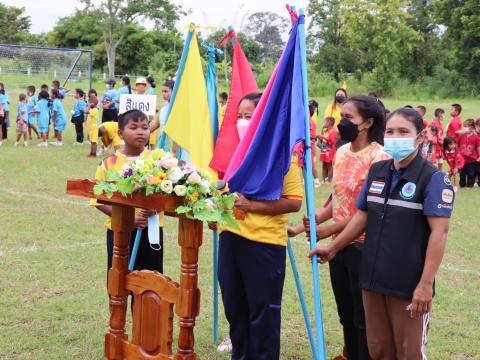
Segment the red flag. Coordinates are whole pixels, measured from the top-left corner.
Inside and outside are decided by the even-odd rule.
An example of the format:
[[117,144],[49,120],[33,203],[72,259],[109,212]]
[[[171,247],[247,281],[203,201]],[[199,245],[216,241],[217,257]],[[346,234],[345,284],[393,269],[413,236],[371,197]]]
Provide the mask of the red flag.
[[[221,128],[220,128],[210,167],[222,173],[225,173],[231,159],[240,140],[236,126],[238,109],[238,103],[245,95],[259,91],[256,81],[248,61],[236,38],[235,37],[232,64],[232,69],[231,86],[224,118]],[[230,36],[234,35],[233,31]]]

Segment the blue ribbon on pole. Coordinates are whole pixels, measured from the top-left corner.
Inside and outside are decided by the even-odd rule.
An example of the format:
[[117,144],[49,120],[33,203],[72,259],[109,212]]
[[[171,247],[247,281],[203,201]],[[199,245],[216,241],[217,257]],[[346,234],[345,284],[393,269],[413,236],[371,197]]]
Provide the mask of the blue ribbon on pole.
[[[315,217],[312,162],[311,152],[310,123],[310,118],[308,102],[308,88],[307,69],[306,54],[305,31],[304,20],[299,25],[302,69],[303,89],[305,116],[305,164],[304,168],[305,190],[308,216],[310,221],[310,246],[311,250],[315,249],[317,241],[316,236],[316,228]],[[315,322],[317,341],[317,360],[326,359],[322,313],[321,309],[320,288],[318,266],[317,255],[312,256],[312,271],[314,290],[315,316]],[[299,15],[304,17],[304,10],[299,8]]]
[[304,317],[304,319],[308,334],[313,357],[314,360],[318,360],[316,348],[315,341],[311,324],[306,304],[301,282],[298,271],[294,254],[293,248],[291,244],[291,240],[289,238],[287,245],[287,249],[297,290],[298,295],[301,303],[302,312]]
[[128,269],[131,271],[133,271],[135,263],[136,258],[138,251],[139,246],[141,237],[143,232],[143,229],[137,229],[131,256],[130,259]]

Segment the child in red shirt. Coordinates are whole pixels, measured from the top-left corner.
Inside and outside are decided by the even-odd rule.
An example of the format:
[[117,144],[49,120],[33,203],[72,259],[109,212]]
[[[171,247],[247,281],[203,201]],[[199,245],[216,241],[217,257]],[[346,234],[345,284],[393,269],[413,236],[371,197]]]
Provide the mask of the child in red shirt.
[[443,165],[443,149],[444,133],[443,128],[442,121],[445,117],[445,111],[438,107],[435,111],[435,118],[431,121],[430,125],[432,128],[435,127],[437,131],[436,138],[432,138],[432,143],[434,146],[435,156],[437,163],[438,169],[442,171]]
[[423,105],[418,105],[415,109],[415,111],[421,115],[423,120],[423,125],[424,129],[427,128],[428,124],[428,122],[425,117],[427,110],[425,106]]
[[321,135],[318,135],[319,142],[318,143],[321,150],[320,159],[322,162],[322,180],[330,182],[332,181],[333,173],[333,168],[332,164],[335,156],[336,150],[335,144],[337,139],[337,131],[334,126],[336,120],[332,117],[327,117],[324,121],[324,126]]
[[464,167],[464,161],[463,157],[457,147],[454,138],[450,137],[446,137],[444,140],[444,145],[443,156],[448,165],[450,169],[448,175],[454,186],[453,186],[455,193],[458,189],[459,181],[459,174],[460,170]]
[[452,104],[451,110],[450,113],[453,118],[447,127],[447,133],[446,131],[447,136],[451,137],[455,139],[455,141],[458,141],[459,136],[461,135],[462,125],[462,121],[459,115],[462,111],[462,108],[460,104]]
[[460,173],[460,187],[473,187],[475,182],[476,170],[476,164],[480,159],[480,139],[475,130],[475,123],[473,119],[467,119],[464,123],[463,133],[459,137],[457,143],[461,153],[466,163]]

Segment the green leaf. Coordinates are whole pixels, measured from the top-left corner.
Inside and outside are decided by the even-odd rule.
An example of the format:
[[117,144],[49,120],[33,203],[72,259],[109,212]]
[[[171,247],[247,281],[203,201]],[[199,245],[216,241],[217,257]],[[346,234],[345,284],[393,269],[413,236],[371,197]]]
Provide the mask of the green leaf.
[[192,209],[188,206],[179,206],[178,208],[177,206],[176,213],[179,214],[185,214],[191,212]]

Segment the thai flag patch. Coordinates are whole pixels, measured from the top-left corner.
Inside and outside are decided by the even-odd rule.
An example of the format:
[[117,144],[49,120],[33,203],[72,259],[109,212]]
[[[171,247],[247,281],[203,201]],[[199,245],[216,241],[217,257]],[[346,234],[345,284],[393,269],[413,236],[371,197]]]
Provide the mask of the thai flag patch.
[[371,184],[369,191],[371,193],[377,194],[381,194],[385,186],[385,182],[373,181]]

